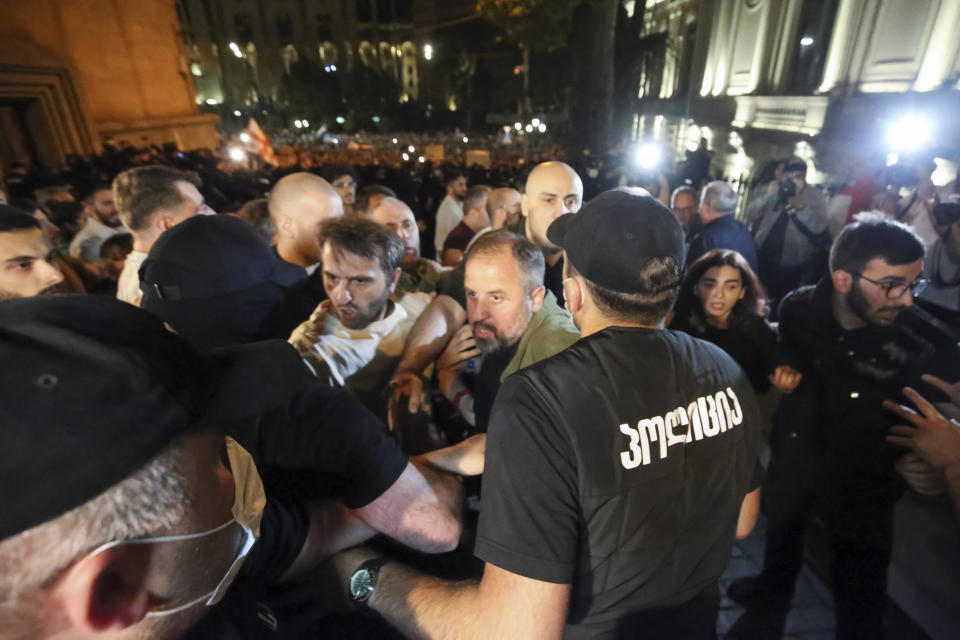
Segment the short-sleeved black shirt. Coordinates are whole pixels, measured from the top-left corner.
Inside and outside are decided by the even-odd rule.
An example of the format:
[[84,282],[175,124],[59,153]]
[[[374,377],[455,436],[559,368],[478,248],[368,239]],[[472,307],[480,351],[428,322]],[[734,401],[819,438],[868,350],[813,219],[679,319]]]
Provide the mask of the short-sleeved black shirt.
[[565,351],[514,374],[501,386],[490,419],[476,556],[511,572],[542,581],[573,584],[565,637],[574,638],[616,634],[617,621],[629,614],[687,602],[716,583],[729,559],[742,498],[753,488],[760,426],[752,388],[739,366],[719,348],[679,332],[614,326],[582,339]]

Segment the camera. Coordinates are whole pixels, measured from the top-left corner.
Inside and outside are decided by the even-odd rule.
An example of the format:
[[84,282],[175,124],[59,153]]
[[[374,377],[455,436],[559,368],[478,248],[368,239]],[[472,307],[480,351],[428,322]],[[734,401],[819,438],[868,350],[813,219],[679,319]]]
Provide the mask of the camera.
[[960,202],[939,202],[934,207],[932,212],[936,224],[942,226],[949,226],[960,220]]
[[782,181],[779,183],[778,194],[780,200],[785,202],[795,195],[797,191],[796,183],[792,180],[788,179]]

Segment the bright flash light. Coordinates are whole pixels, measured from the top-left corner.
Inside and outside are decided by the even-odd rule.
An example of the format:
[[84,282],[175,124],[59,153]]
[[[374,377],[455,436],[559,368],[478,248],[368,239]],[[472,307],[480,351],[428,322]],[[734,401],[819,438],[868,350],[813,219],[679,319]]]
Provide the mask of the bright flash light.
[[206,104],[211,105],[217,105],[218,103],[218,101],[217,100],[213,98],[206,99]]
[[228,152],[229,158],[234,162],[241,162],[245,159],[246,155],[244,151],[237,147],[231,147]]
[[463,143],[465,143],[465,144],[469,142],[469,140],[467,136],[464,136],[462,139]]
[[527,133],[531,133],[533,130],[533,126],[530,124],[528,124],[524,129]]
[[541,122],[538,126],[538,131],[541,133],[545,133],[547,129],[546,124]]
[[409,161],[410,157],[408,153],[404,152],[402,155],[403,160],[405,161]]
[[332,140],[333,144],[337,144],[338,145],[340,141],[339,140],[338,138],[332,138]]
[[641,145],[636,151],[635,156],[636,163],[643,169],[653,169],[659,164],[661,157],[660,151],[654,144]]
[[250,136],[247,132],[242,132],[239,137],[242,142],[247,143],[251,140]]
[[410,153],[414,153],[415,152],[415,148],[413,145],[409,145],[411,146],[408,146],[408,150]]
[[538,128],[541,123],[540,119],[538,118],[533,118],[531,122],[532,126],[536,128]]
[[230,42],[228,46],[234,55],[238,58],[242,58],[243,54],[236,42]]
[[424,156],[422,155],[418,157],[418,162],[422,164],[423,162],[424,164],[426,160]]
[[519,122],[517,122],[514,124],[514,128],[518,131],[520,131],[523,127],[523,125]]
[[335,65],[331,65],[331,67],[330,67],[332,72],[336,72],[337,70],[337,66]]
[[433,48],[431,44],[426,44],[423,49],[423,52],[425,60],[431,60],[433,56]]
[[295,120],[294,124],[296,128],[302,128],[303,126],[303,124],[301,120],[297,119],[298,120]]
[[398,140],[397,138],[393,138],[392,141],[393,144],[398,144]]
[[374,116],[370,119],[375,123],[379,123],[381,120],[379,116]]
[[234,110],[233,113],[234,116],[238,117],[242,115],[240,111],[238,110]]
[[345,118],[342,116],[337,116],[336,118],[336,122],[339,124],[344,124],[345,122]]
[[891,124],[887,133],[887,138],[890,145],[895,151],[910,151],[918,149],[927,143],[932,133],[931,123],[927,119],[917,115],[912,114],[903,117]]
[[302,119],[302,124],[305,128],[309,126],[309,124],[308,120],[304,119],[303,121]]
[[806,47],[810,46],[814,43],[814,39],[809,36],[805,36],[801,38],[800,43],[801,46]]

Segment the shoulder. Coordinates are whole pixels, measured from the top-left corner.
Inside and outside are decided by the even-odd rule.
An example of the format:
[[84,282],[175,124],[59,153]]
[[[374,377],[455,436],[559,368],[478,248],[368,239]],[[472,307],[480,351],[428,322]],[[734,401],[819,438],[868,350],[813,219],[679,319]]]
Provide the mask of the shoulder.
[[399,299],[398,304],[411,316],[417,317],[423,312],[430,303],[433,298],[428,294],[423,292],[416,291],[404,293]]
[[779,306],[779,311],[778,315],[780,322],[789,321],[796,319],[798,315],[802,315],[808,313],[812,310],[814,299],[814,295],[816,288],[815,284],[792,290],[782,300]]

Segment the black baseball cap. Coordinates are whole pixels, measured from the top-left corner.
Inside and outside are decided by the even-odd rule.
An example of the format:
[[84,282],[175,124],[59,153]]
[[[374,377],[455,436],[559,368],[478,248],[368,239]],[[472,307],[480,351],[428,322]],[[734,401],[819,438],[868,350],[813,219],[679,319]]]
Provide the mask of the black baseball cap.
[[232,215],[195,216],[164,232],[152,247],[139,272],[142,292],[141,307],[160,317],[197,348],[228,346],[266,339],[286,337],[301,318],[292,319],[286,290],[308,279],[306,270],[281,259],[248,222]]
[[[604,288],[623,293],[656,293],[679,285],[686,252],[684,231],[677,217],[671,210],[641,189],[615,189],[601,193],[585,205],[578,213],[561,215],[548,227],[547,236],[550,242],[564,250],[569,261],[586,279]],[[645,289],[639,275],[650,259],[671,256],[677,263],[677,283],[652,291]]]
[[245,289],[268,281],[281,286],[291,286],[307,278],[306,270],[281,259],[248,222],[235,216],[216,215],[212,216],[194,216],[164,232],[154,244],[139,271],[143,299],[174,300],[202,298]]
[[0,540],[35,527],[81,505],[130,476],[181,434],[222,427],[284,403],[291,388],[299,391],[307,381],[298,353],[282,340],[230,349],[199,352],[164,327],[161,321],[147,312],[107,296],[43,296],[0,302],[0,354],[6,370],[0,392],[0,481],[7,490],[0,516]]

